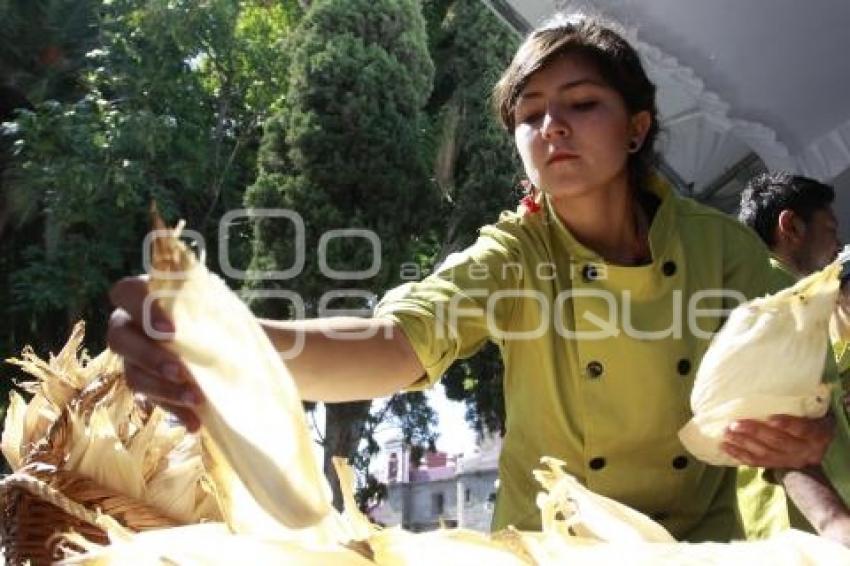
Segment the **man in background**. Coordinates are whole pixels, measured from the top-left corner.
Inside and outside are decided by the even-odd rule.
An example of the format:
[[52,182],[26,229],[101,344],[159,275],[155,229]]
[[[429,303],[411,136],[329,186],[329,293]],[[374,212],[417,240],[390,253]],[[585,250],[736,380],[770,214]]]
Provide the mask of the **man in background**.
[[835,193],[832,187],[809,178],[782,172],[759,175],[750,181],[742,194],[739,218],[742,222],[755,230],[770,249],[776,267],[792,276],[792,282],[824,267],[834,259],[840,248],[838,237],[838,222],[832,209]]
[[[836,195],[833,187],[806,177],[780,172],[759,175],[750,181],[741,195],[739,220],[757,232],[770,250],[774,276],[772,286],[776,291],[791,286],[798,280],[825,267],[835,258],[841,247],[838,237],[838,222],[832,207]],[[836,520],[846,525],[850,520],[850,514],[839,495],[833,490],[820,469],[805,472],[788,472],[783,482],[796,506],[787,501],[782,488],[765,482],[759,469],[740,467],[738,478],[738,492],[739,504],[748,538],[764,538],[789,526],[828,535]],[[837,369],[831,348],[824,375],[826,379],[837,379],[840,365],[850,366],[850,357],[844,344],[835,344],[836,351],[842,355]],[[813,489],[828,502],[827,508],[810,506],[806,500]],[[826,419],[825,426],[833,426]]]

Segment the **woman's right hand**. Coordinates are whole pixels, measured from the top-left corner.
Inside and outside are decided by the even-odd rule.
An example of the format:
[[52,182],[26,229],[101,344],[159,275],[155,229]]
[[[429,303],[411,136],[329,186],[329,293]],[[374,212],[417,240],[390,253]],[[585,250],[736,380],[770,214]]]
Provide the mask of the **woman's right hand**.
[[[193,378],[183,363],[167,346],[169,340],[153,338],[144,327],[143,311],[149,291],[147,276],[123,278],[111,288],[109,295],[115,309],[110,316],[107,337],[108,346],[124,359],[125,377],[130,388],[172,413],[183,422],[190,431],[196,431],[201,425],[195,410],[203,401],[203,397]],[[159,333],[174,335],[174,324],[156,301],[151,301],[149,317],[151,326]]]

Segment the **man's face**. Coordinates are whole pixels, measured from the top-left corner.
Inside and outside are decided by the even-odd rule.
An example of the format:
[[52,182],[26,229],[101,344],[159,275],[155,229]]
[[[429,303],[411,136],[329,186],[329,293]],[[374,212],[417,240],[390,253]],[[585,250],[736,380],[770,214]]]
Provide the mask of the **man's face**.
[[820,270],[834,260],[841,247],[838,237],[838,222],[831,207],[816,210],[812,215],[809,221],[805,226],[804,235],[798,253],[798,264],[808,273]]

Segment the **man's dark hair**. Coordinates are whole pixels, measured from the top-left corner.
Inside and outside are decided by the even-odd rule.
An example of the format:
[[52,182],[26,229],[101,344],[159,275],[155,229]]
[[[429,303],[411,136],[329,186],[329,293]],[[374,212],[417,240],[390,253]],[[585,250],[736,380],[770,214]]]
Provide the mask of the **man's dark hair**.
[[756,231],[769,248],[775,245],[775,231],[781,212],[786,209],[790,209],[808,223],[815,211],[831,207],[835,197],[834,189],[830,186],[810,178],[791,174],[787,172],[761,174],[750,180],[741,195],[739,220]]

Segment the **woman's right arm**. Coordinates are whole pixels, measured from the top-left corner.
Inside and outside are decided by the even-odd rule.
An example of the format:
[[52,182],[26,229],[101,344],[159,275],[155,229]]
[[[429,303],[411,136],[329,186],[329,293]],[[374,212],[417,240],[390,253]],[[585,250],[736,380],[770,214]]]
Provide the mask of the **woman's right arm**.
[[[405,335],[390,319],[335,318],[297,321],[281,321],[259,320],[278,352],[287,357],[286,363],[303,399],[332,402],[359,400],[389,395],[410,385],[423,375],[424,370]],[[199,423],[192,408],[203,402],[202,396],[186,368],[164,342],[151,338],[142,327],[144,300],[148,293],[147,279],[143,277],[130,277],[117,282],[110,291],[110,297],[115,308],[109,320],[108,341],[110,348],[124,358],[126,379],[131,388],[168,409],[184,422],[190,430],[198,429]],[[153,303],[150,319],[153,327],[160,332],[171,333],[174,329],[167,315]]]
[[331,317],[319,319],[290,321],[260,320],[261,324],[279,353],[285,356],[287,367],[292,375],[304,400],[331,402],[345,402],[387,396],[411,385],[425,373],[412,347],[402,331],[392,320],[379,318]]

